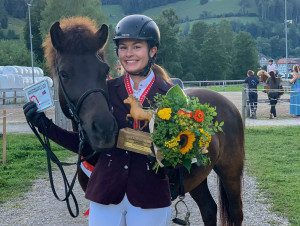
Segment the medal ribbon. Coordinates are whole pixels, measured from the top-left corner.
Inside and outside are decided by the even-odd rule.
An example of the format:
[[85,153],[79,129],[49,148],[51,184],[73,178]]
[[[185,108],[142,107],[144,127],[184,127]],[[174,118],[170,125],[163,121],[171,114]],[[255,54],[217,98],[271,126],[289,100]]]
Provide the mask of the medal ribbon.
[[[155,76],[153,76],[152,80],[150,82],[147,86],[146,88],[141,95],[139,99],[139,103],[140,102],[142,106],[147,95],[155,80]],[[124,82],[126,90],[127,90],[128,96],[132,94],[133,94],[133,89],[130,82],[130,77],[128,73],[127,73],[124,78]],[[134,120],[134,123],[133,128],[136,129],[140,128],[140,122],[138,120]]]

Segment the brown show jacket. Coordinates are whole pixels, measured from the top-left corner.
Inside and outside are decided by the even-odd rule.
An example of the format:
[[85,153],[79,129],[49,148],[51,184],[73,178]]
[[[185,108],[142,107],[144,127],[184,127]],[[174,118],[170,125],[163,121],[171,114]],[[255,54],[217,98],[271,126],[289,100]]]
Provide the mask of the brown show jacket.
[[[168,178],[163,170],[160,171],[156,174],[151,168],[150,162],[147,156],[123,150],[116,148],[115,148],[100,154],[94,170],[89,180],[86,192],[86,198],[92,201],[103,204],[117,204],[121,202],[125,194],[132,205],[143,208],[161,208],[171,205],[171,201]],[[119,129],[133,126],[125,119],[130,110],[129,106],[123,104],[123,100],[127,98],[128,96],[123,80],[124,76],[108,81],[108,86],[110,101],[113,108],[113,113],[117,121]],[[52,124],[47,131],[49,138],[61,145],[73,151],[78,149],[78,134],[63,130]],[[163,80],[160,76],[156,76],[155,81],[150,89],[146,99],[143,104],[143,107],[149,107],[148,100],[153,101],[153,97],[158,93],[165,94],[171,86]],[[148,128],[144,131],[148,131]]]

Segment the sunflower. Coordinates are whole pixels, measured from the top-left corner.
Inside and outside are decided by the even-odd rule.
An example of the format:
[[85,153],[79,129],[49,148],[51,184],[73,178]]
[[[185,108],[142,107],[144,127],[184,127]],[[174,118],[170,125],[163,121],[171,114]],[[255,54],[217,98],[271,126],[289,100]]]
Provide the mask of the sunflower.
[[171,117],[172,109],[170,108],[162,108],[164,109],[160,109],[157,113],[158,117],[164,120],[169,120]]
[[179,142],[180,147],[180,151],[182,154],[186,154],[188,152],[193,148],[193,144],[196,139],[196,138],[195,134],[188,130],[186,130],[184,131],[179,133],[178,137],[180,141]]

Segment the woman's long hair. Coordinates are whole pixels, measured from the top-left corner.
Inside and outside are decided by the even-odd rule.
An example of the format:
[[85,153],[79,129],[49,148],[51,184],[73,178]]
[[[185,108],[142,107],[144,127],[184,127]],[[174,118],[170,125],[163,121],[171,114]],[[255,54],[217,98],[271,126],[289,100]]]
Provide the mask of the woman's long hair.
[[152,69],[155,75],[161,76],[165,81],[171,84],[172,84],[172,82],[168,73],[163,67],[157,64],[154,64],[152,67]]
[[269,74],[271,78],[274,83],[276,82],[276,78],[275,73],[274,71],[270,71]]

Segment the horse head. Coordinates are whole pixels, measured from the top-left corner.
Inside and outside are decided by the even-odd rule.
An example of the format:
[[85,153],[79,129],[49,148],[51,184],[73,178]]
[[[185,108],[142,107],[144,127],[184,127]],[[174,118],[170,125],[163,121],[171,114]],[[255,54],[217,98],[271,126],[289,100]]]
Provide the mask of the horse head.
[[108,92],[106,83],[106,79],[109,71],[109,67],[102,58],[103,54],[103,48],[106,43],[108,36],[108,27],[104,25],[98,30],[95,22],[85,17],[73,17],[63,19],[59,22],[55,22],[50,29],[50,33],[44,42],[45,56],[55,81],[58,83],[58,92],[60,104],[64,114],[69,118],[78,126],[79,131],[87,140],[93,150],[98,151],[103,149],[112,147],[115,142],[115,136],[117,132],[117,125],[115,119],[112,114],[108,100]]
[[260,82],[266,82],[267,78],[268,80],[269,74],[264,70],[260,70],[257,72],[257,76],[259,77]]

